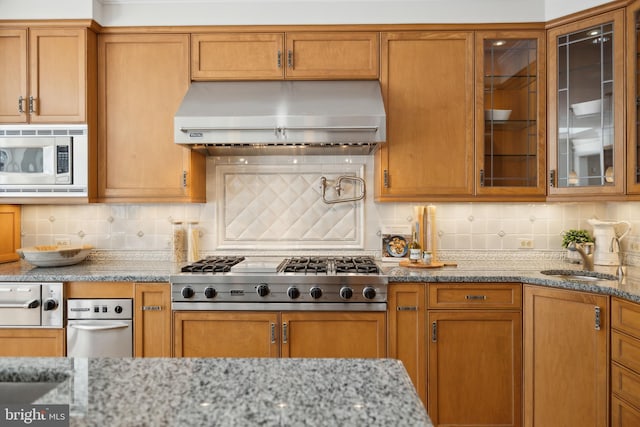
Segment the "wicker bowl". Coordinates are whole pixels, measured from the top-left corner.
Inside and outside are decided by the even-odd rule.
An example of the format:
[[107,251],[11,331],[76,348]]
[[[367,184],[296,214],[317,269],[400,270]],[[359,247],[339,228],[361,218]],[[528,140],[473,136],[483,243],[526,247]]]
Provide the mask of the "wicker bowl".
[[86,259],[93,247],[92,245],[73,246],[41,245],[31,247],[21,248],[16,251],[21,258],[34,265],[40,267],[51,267],[66,266],[76,264]]

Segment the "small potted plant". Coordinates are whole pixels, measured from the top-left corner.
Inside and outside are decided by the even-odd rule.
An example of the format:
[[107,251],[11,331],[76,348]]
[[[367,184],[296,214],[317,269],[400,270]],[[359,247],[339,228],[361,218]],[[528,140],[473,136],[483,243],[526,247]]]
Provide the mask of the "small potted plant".
[[[575,242],[576,244],[593,243],[595,240],[587,230],[581,229],[571,229],[563,232],[562,248],[567,248],[570,243]],[[581,258],[579,254],[575,251],[567,250],[567,257],[569,261],[574,262],[580,262]]]

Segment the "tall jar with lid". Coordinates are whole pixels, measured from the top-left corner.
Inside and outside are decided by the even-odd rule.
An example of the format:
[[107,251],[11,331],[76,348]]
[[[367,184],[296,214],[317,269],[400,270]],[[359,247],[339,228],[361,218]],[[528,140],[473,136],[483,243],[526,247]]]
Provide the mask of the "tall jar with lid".
[[172,230],[171,253],[171,258],[174,263],[183,263],[185,260],[185,230],[182,221],[172,221]]
[[188,222],[187,235],[187,260],[190,264],[199,260],[199,229],[197,220]]

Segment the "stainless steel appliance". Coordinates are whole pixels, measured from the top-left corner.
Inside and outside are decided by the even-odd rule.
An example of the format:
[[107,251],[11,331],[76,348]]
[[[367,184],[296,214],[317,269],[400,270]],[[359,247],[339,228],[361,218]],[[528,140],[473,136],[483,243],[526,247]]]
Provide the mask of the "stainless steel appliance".
[[242,82],[195,82],[191,84],[174,119],[174,135],[176,143],[189,145],[194,149],[213,155],[325,154],[369,154],[380,144],[386,141],[386,116],[379,81],[246,81]]
[[0,327],[41,328],[63,328],[63,283],[0,282]]
[[388,278],[381,274],[381,270],[372,257],[300,257],[281,259],[268,258],[220,257],[210,257],[182,267],[182,271],[170,277],[172,292],[172,310],[306,310],[329,311],[386,311],[386,304]]
[[0,130],[0,197],[86,197],[88,193],[88,142],[86,125],[1,125]]
[[67,303],[67,356],[72,357],[133,357],[133,308],[131,299],[69,299]]

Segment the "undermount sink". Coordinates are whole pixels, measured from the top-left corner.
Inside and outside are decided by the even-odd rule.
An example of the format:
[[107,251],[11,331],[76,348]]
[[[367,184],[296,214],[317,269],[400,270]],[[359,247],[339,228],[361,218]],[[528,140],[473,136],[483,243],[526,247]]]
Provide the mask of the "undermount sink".
[[617,280],[617,276],[610,274],[583,270],[579,271],[573,270],[544,270],[539,273],[546,275],[553,276],[566,280],[592,281],[611,280]]
[[32,382],[12,382],[0,381],[0,402],[8,404],[19,404],[32,403],[61,384],[60,382],[44,382],[40,381]]

